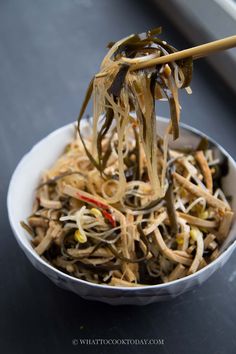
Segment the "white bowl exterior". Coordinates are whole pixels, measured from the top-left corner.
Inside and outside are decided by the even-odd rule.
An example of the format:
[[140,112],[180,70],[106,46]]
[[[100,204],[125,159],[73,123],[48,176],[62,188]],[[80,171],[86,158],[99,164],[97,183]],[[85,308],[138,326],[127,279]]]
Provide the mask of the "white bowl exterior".
[[[29,236],[25,230],[20,226],[20,220],[25,220],[31,212],[34,198],[34,192],[39,182],[42,171],[48,169],[62,153],[65,146],[72,140],[74,133],[74,124],[70,124],[61,128],[50,134],[33,147],[31,151],[22,158],[17,167],[12,177],[8,192],[8,213],[11,226],[17,241],[28,258],[35,267],[47,276],[57,285],[65,289],[72,291],[84,298],[94,300],[100,301],[115,305],[122,304],[130,304],[143,305],[159,301],[171,299],[201,284],[207,279],[228,260],[236,246],[236,242],[230,245],[222,255],[209,265],[196,273],[192,275],[169,283],[147,287],[127,288],[93,284],[72,277],[60,271],[53,267],[36,254],[31,245]],[[236,165],[233,159],[221,148],[222,152],[229,158],[229,174],[225,177],[224,184],[224,191],[233,197],[233,208],[236,212],[236,188],[235,184],[236,176]],[[201,135],[203,134],[189,127],[182,125],[180,142],[183,138],[188,143],[193,143],[194,138],[192,132]],[[161,119],[158,124],[163,128],[166,124],[166,119]],[[235,235],[236,231],[236,224],[235,222],[230,235]]]

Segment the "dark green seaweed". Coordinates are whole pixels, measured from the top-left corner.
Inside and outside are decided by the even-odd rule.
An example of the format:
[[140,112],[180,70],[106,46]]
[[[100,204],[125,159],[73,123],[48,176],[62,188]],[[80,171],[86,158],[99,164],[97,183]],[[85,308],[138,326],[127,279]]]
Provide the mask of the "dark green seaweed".
[[129,65],[125,64],[122,64],[120,68],[109,89],[108,90],[109,95],[113,95],[113,97],[117,99],[120,95],[120,93],[124,83],[126,75],[129,69]]

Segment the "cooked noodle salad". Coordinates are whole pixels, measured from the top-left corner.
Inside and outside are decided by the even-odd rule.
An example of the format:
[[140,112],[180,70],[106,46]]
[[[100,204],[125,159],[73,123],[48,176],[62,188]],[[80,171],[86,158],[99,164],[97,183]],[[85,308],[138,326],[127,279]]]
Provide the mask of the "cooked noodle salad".
[[[221,164],[205,141],[201,142],[196,150],[174,150],[168,147],[168,139],[178,139],[180,106],[178,99],[178,90],[185,87],[190,94],[189,86],[192,70],[192,59],[134,71],[132,66],[143,61],[170,53],[177,50],[158,38],[160,28],[138,35],[133,35],[117,42],[108,44],[110,48],[101,65],[100,71],[91,81],[79,117],[75,136],[62,155],[49,170],[44,171],[41,182],[37,189],[33,211],[26,223],[22,222],[22,226],[32,235],[32,243],[36,252],[52,265],[74,277],[95,283],[130,287],[144,285],[152,285],[175,280],[194,273],[216,259],[219,254],[219,247],[228,235],[233,217],[233,213],[229,203],[221,188],[222,169]],[[155,111],[155,101],[168,99],[170,110],[170,120],[163,138],[157,134],[158,123]],[[81,121],[91,95],[93,95],[94,108],[92,121],[88,121],[85,129],[81,127]]]

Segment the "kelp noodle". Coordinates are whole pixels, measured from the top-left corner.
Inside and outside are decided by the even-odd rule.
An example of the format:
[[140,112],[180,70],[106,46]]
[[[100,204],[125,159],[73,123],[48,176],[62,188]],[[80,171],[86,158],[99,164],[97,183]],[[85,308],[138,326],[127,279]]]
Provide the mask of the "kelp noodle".
[[[173,139],[177,139],[179,135],[179,124],[180,108],[178,97],[178,88],[186,88],[190,84],[192,73],[192,62],[191,58],[182,61],[135,71],[130,70],[134,64],[146,61],[151,58],[162,56],[176,51],[176,49],[157,37],[161,32],[161,28],[157,28],[148,32],[129,36],[117,42],[108,44],[110,49],[101,64],[100,72],[91,80],[78,120],[78,131],[88,156],[94,166],[103,174],[111,152],[111,145],[104,146],[104,139],[114,131],[118,133],[117,151],[119,163],[119,187],[114,195],[109,198],[109,202],[113,203],[119,201],[124,193],[126,186],[125,165],[123,150],[123,145],[128,125],[138,129],[139,136],[136,145],[141,143],[147,160],[147,172],[152,188],[152,201],[164,196],[166,189],[165,179],[166,167],[168,134],[172,133]],[[167,99],[169,103],[171,120],[164,137],[164,145],[163,164],[159,170],[156,151],[158,142],[156,122],[155,101]],[[80,128],[81,120],[92,93],[94,102],[93,117],[93,142],[90,150],[86,145]]]
[[[102,63],[100,71],[90,83],[78,120],[78,131],[72,142],[67,145],[63,154],[48,171],[44,172],[42,180],[37,189],[32,215],[28,219],[28,224],[21,224],[32,235],[32,243],[37,253],[57,268],[75,277],[91,282],[120,286],[129,286],[150,285],[174,280],[195,272],[208,264],[218,256],[219,247],[228,234],[233,216],[231,208],[223,192],[220,188],[222,175],[218,171],[225,171],[205,141],[200,143],[196,151],[176,151],[168,148],[168,140],[171,134],[175,140],[179,134],[178,128],[180,108],[178,100],[178,89],[186,87],[188,91],[192,72],[192,59],[179,62],[133,71],[132,64],[169,53],[177,50],[157,37],[161,29],[156,29],[139,35],[132,35],[115,43],[109,43],[109,50]],[[170,107],[170,122],[163,138],[157,134],[155,107],[155,100],[167,99]],[[93,119],[87,122],[87,129],[82,129],[81,120],[92,93],[94,102]]]

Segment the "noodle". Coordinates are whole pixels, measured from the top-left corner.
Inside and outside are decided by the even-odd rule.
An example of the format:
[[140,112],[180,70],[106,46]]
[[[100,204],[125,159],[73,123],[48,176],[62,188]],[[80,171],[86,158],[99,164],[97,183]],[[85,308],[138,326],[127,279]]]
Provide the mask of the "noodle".
[[[160,28],[137,35],[132,35],[112,44],[101,65],[100,71],[91,81],[79,116],[76,136],[66,148],[64,152],[51,168],[43,174],[41,183],[36,190],[36,203],[32,214],[28,219],[28,224],[22,222],[22,226],[31,234],[33,246],[36,252],[57,268],[73,276],[90,282],[115,286],[136,286],[157,284],[181,278],[197,271],[208,264],[218,256],[220,246],[228,234],[233,217],[233,213],[225,195],[221,189],[215,187],[221,184],[215,168],[220,166],[220,161],[216,159],[211,149],[202,149],[192,152],[169,150],[168,145],[171,138],[177,139],[179,134],[180,105],[178,98],[178,89],[188,87],[191,79],[192,63],[191,59],[141,70],[133,71],[131,65],[176,51],[176,49],[159,39]],[[167,99],[170,109],[170,120],[163,137],[157,135],[158,123],[155,111],[156,101]],[[93,92],[93,119],[86,128],[87,134],[81,127],[81,120]]]

